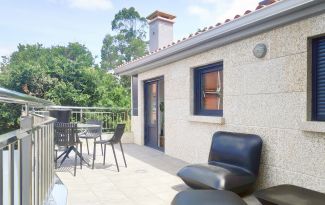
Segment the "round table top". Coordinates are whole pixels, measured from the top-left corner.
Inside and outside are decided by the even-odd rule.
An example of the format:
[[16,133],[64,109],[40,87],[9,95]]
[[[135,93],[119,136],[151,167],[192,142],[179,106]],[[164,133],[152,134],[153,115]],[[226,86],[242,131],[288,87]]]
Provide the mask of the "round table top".
[[100,125],[92,124],[77,123],[77,128],[95,128],[100,127]]

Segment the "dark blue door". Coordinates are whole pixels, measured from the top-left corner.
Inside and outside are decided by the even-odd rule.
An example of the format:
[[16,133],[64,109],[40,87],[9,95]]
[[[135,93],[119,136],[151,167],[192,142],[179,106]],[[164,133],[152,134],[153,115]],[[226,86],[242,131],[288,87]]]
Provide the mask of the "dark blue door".
[[151,81],[145,82],[144,87],[144,99],[144,103],[145,111],[144,109],[145,121],[145,145],[146,145],[153,148],[158,149],[158,84],[159,80],[153,80],[155,81]]

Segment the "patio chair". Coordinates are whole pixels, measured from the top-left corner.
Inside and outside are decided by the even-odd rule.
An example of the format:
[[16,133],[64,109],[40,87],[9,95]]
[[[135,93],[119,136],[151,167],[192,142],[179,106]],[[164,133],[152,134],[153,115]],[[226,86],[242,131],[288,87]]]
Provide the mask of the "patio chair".
[[94,142],[94,146],[93,161],[92,167],[94,170],[94,164],[96,156],[96,146],[97,144],[104,145],[104,154],[103,165],[105,165],[106,151],[106,145],[111,145],[115,160],[118,172],[119,172],[119,167],[115,151],[114,144],[120,144],[121,151],[122,153],[125,166],[126,167],[127,167],[127,163],[126,162],[122,145],[121,140],[122,137],[124,133],[125,128],[125,124],[117,124],[117,126],[111,139],[107,140],[102,140]]
[[[102,125],[103,125],[102,121],[91,119],[93,120],[90,120],[86,121],[86,124],[100,125],[100,127],[98,128],[88,128],[82,132],[78,134],[79,139],[84,139],[86,140],[87,150],[88,156],[89,154],[89,147],[88,140],[90,139],[94,139],[92,140],[96,141],[96,138],[100,138],[101,141],[102,139]],[[101,149],[103,155],[103,146],[101,146]]]
[[226,132],[216,132],[213,136],[208,163],[204,164],[195,164],[187,166],[181,169],[177,174],[187,185],[195,189],[205,189],[228,190],[237,193],[241,193],[247,191],[252,188],[257,178],[259,169],[262,145],[262,141],[260,137],[256,135]]
[[[78,139],[77,134],[77,124],[72,123],[68,123],[56,122],[54,126],[54,131],[55,151],[56,156],[55,161],[55,165],[57,169],[57,163],[58,159],[64,156],[60,164],[60,167],[69,155],[71,151],[75,152],[74,176],[76,176],[77,156],[81,157],[80,158],[80,166],[82,169],[82,157],[78,151],[78,147],[80,144],[80,149],[82,154],[82,142]],[[64,148],[64,152],[58,157],[58,152],[60,148]]]
[[71,109],[51,109],[49,110],[49,114],[52,118],[53,117],[57,119],[57,122],[69,123],[70,121],[71,115],[71,111],[72,113]]

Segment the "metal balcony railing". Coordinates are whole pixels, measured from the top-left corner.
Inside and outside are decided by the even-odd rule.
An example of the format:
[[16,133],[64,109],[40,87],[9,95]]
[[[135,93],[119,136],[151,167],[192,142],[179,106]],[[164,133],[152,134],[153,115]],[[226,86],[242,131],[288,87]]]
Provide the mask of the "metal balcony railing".
[[84,123],[88,120],[97,120],[102,121],[103,125],[103,132],[108,132],[113,131],[118,123],[125,123],[126,125],[126,130],[129,131],[131,130],[131,109],[125,108],[119,108],[97,107],[83,107],[63,106],[49,106],[48,109],[70,109],[71,111],[71,120],[74,122],[80,123]]
[[38,115],[29,112],[29,106],[38,107],[52,106],[51,102],[26,95],[9,90],[0,87],[0,102],[20,104],[24,107],[20,121],[21,128],[15,131],[0,135],[0,204],[9,205],[34,205],[47,204],[50,198],[52,189],[55,183],[54,160],[54,124],[56,119],[50,117]]
[[130,130],[130,119],[131,110],[123,108],[87,107],[54,106],[52,102],[23,94],[0,87],[0,103],[12,103],[22,105],[22,113],[20,121],[20,129],[15,131],[0,135],[0,205],[5,204],[16,205],[32,205],[51,204],[50,202],[54,197],[50,194],[56,184],[56,180],[54,168],[54,124],[56,119],[49,116],[49,109],[71,109],[72,122],[83,123],[89,120],[99,120],[103,122],[103,132],[109,132],[115,129],[117,123],[126,123],[126,130]]

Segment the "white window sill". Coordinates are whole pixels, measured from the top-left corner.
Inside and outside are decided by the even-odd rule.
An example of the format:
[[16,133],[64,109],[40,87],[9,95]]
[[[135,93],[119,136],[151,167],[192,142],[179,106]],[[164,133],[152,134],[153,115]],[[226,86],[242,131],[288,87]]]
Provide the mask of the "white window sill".
[[225,124],[225,119],[223,117],[209,116],[198,116],[192,115],[188,117],[188,120],[192,122],[207,123],[215,124],[219,124],[221,125]]
[[307,121],[300,123],[299,126],[302,131],[313,132],[325,133],[325,122],[315,121]]

